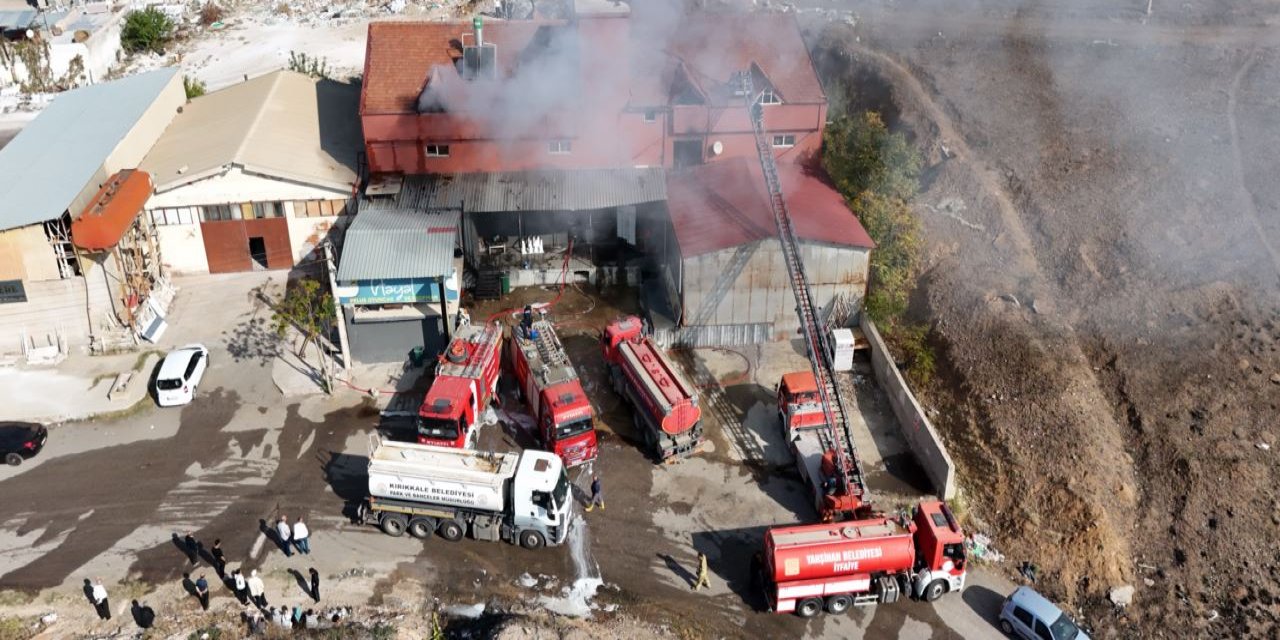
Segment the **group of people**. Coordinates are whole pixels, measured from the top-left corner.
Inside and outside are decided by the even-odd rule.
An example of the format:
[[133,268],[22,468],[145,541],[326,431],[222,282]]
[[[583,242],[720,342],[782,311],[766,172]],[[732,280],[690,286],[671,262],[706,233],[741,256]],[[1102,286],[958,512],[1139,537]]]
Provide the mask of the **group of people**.
[[[227,573],[227,561],[219,538],[206,550],[192,532],[187,532],[180,540],[177,533],[173,534],[174,541],[186,555],[190,566],[195,567],[203,558],[211,565],[225,586],[231,590],[241,605],[255,607],[244,612],[243,617],[252,630],[261,629],[268,620],[279,626],[290,628],[325,628],[339,621],[347,612],[338,608],[322,616],[311,610],[304,611],[299,607],[269,607],[265,592],[265,585],[257,570],[251,570],[246,577],[238,567]],[[267,531],[290,558],[295,550],[302,555],[310,555],[310,532],[303,517],[299,516],[291,525],[284,515],[278,518],[274,531]],[[93,581],[85,579],[85,593],[101,620],[112,619],[108,594],[100,577]],[[185,573],[184,585],[197,600],[202,610],[208,611],[210,598],[210,587],[205,575]],[[154,621],[155,614],[152,608],[135,600],[132,605],[135,621],[144,628],[149,628]],[[320,575],[315,567],[308,569],[309,584],[308,595],[316,602],[320,602]]]

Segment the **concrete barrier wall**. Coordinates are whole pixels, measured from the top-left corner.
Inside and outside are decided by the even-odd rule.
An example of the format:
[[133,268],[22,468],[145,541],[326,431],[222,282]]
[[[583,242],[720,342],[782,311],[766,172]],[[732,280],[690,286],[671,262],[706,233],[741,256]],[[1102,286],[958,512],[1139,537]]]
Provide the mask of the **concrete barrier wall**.
[[936,493],[944,499],[953,499],[956,491],[955,467],[940,437],[906,383],[873,323],[864,316],[861,323],[864,332],[870,343],[873,368],[878,383],[888,396],[893,410],[910,448],[932,484]]

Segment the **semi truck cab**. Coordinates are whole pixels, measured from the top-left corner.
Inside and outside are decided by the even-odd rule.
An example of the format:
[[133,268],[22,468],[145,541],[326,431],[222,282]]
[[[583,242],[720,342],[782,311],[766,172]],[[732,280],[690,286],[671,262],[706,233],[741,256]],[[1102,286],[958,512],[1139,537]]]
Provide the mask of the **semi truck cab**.
[[964,548],[964,533],[945,503],[938,501],[926,501],[917,505],[913,512],[917,555],[916,570],[913,582],[913,591],[916,596],[931,602],[947,592],[957,592],[963,589],[966,575],[966,558]]
[[[569,483],[565,466],[558,456],[542,452],[526,451],[521,457],[516,474],[513,501],[513,524],[518,531],[537,531],[542,533],[546,544],[554,546],[563,543],[567,537],[571,506]],[[526,547],[530,547],[521,536],[520,542]]]
[[794,430],[811,429],[824,426],[826,421],[817,387],[816,379],[811,371],[801,371],[784,374],[777,390],[777,403],[779,415],[784,432],[789,438]]

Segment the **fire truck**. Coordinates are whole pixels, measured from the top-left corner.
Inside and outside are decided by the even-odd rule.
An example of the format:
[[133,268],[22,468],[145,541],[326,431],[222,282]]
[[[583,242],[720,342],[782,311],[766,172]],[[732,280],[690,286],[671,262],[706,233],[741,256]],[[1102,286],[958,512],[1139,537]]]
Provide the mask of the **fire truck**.
[[495,397],[501,362],[500,355],[502,328],[496,323],[480,326],[470,325],[459,327],[448,347],[439,357],[435,377],[419,410],[417,429],[419,443],[443,447],[474,448],[477,431],[476,426],[486,408]]
[[853,521],[774,528],[766,531],[764,553],[755,557],[753,578],[763,585],[769,609],[781,613],[794,613],[807,619],[824,611],[840,615],[853,606],[897,602],[903,595],[932,602],[948,592],[962,590],[966,575],[963,532],[945,503],[925,500],[915,508],[911,518],[880,515]]
[[638,317],[629,316],[610,323],[602,335],[602,352],[610,372],[610,377],[614,390],[632,404],[635,425],[645,444],[646,449],[659,462],[681,458],[696,452],[703,439],[701,412],[694,389],[683,377],[658,346],[650,337],[642,335],[642,323]]
[[527,305],[524,310],[512,315],[510,345],[510,363],[519,394],[536,421],[536,434],[541,446],[561,457],[568,468],[595,460],[597,453],[597,441],[594,425],[594,412],[584,392],[577,374],[552,326],[543,312],[536,313]]
[[963,531],[943,502],[921,502],[910,521],[872,514],[842,395],[835,378],[830,339],[818,316],[792,221],[788,213],[769,139],[764,129],[763,111],[749,71],[738,72],[739,94],[744,96],[767,192],[800,321],[800,330],[813,371],[786,376],[779,387],[779,410],[799,468],[813,492],[823,524],[768,529],[762,559],[758,560],[771,609],[811,617],[824,610],[841,614],[853,605],[895,601],[902,592],[931,601],[947,592],[960,590],[964,583]]

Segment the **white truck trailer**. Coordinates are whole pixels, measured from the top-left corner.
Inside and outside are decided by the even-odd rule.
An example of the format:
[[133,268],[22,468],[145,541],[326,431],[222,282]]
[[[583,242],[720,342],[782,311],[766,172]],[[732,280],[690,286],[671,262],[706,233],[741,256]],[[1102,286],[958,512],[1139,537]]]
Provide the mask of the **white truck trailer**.
[[515,543],[529,549],[562,544],[567,536],[571,506],[569,484],[563,462],[555,453],[533,450],[516,453],[494,453],[383,440],[372,436],[368,467],[368,496],[359,508],[359,521],[379,527],[388,535],[401,536],[407,531],[416,538],[427,539],[435,532],[453,542],[469,533],[474,539]]

